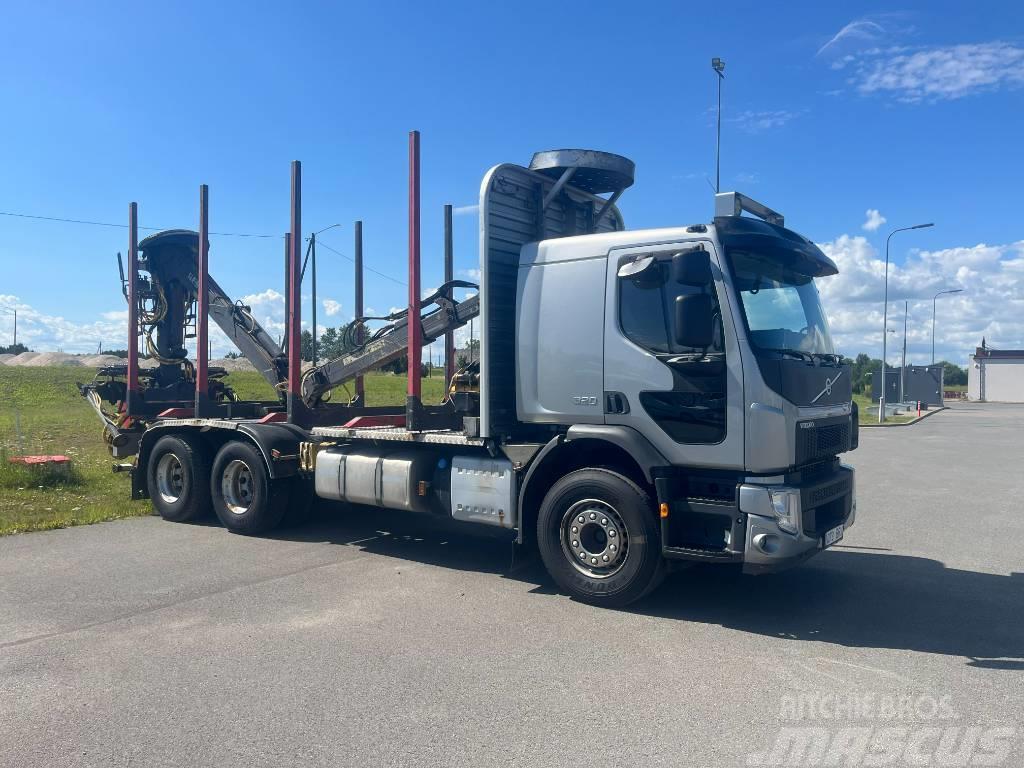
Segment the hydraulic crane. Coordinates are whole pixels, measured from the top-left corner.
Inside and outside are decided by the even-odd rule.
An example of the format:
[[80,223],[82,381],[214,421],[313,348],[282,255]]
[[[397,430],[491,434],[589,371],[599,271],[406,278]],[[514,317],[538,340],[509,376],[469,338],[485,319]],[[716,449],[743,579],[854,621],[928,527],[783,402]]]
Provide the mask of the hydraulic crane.
[[[138,273],[135,288],[138,330],[148,356],[158,364],[141,372],[143,383],[136,406],[137,416],[181,415],[195,399],[195,367],[186,355],[185,340],[194,337],[198,291],[197,260],[199,237],[196,231],[177,229],[157,233],[139,242]],[[260,404],[240,402],[222,380],[226,372],[218,368],[210,369],[207,398],[213,405],[224,404],[234,416],[259,416],[283,408],[288,371],[288,355],[257,321],[248,305],[233,301],[209,274],[206,279],[209,315],[250,363],[279,394],[279,403]],[[355,378],[398,359],[406,350],[408,309],[380,318],[356,318],[349,330],[360,329],[362,334],[348,333],[351,339],[363,339],[339,356],[304,371],[300,396],[306,408],[312,411],[324,407],[327,393]],[[421,337],[426,344],[464,325],[480,313],[476,295],[459,302],[452,297],[455,288],[475,289],[477,284],[453,279],[422,300]],[[104,421],[108,439],[116,443],[124,425],[115,417],[103,412],[100,399],[116,405],[126,400],[126,366],[101,368],[94,382],[80,387]],[[123,293],[129,301],[128,279],[118,254]],[[386,325],[372,332],[366,325],[370,320],[386,321]],[[362,403],[352,402],[353,416]]]

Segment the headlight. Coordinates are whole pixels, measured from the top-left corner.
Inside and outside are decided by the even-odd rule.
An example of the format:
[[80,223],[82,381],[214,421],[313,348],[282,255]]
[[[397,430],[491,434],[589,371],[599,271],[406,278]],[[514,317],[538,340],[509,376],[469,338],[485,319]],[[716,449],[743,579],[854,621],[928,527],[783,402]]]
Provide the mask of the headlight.
[[795,535],[799,528],[798,520],[800,503],[799,491],[794,489],[769,489],[769,494],[773,510],[776,516],[778,526],[782,530]]

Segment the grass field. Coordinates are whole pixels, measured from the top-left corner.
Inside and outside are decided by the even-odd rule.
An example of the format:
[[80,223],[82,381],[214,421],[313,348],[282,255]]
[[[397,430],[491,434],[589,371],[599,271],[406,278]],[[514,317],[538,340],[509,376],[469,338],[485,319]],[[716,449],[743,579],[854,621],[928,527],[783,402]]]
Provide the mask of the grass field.
[[[99,419],[76,389],[75,382],[91,380],[93,369],[65,367],[0,367],[0,535],[26,531],[63,527],[152,513],[149,501],[130,501],[128,476],[112,474],[111,467],[114,462],[103,443]],[[9,464],[7,457],[21,454],[64,454],[72,459],[72,471],[69,477],[42,475]],[[366,389],[368,405],[400,405],[405,403],[405,378],[388,374],[368,375]],[[229,375],[228,382],[243,399],[273,399],[273,392],[256,372],[237,372]],[[423,400],[428,403],[440,402],[444,390],[442,376],[423,379]],[[345,399],[344,391],[335,392],[335,400]]]

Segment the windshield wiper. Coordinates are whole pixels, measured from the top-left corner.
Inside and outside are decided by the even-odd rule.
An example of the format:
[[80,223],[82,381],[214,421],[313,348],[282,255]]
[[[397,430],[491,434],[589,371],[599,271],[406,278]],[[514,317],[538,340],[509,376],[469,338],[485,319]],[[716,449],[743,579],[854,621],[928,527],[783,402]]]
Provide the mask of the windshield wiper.
[[828,361],[837,366],[841,365],[842,361],[841,355],[833,353],[810,353],[814,358]]
[[785,348],[763,348],[763,349],[785,355],[787,355],[810,362],[814,362],[815,357],[811,354],[800,350]]

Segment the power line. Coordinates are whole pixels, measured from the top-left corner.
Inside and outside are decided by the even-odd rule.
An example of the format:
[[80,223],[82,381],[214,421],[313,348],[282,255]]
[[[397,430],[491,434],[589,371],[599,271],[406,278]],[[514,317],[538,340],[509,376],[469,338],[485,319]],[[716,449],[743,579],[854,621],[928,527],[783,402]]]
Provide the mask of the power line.
[[[364,260],[364,269],[396,283],[400,285],[406,286],[408,284],[387,274],[374,269],[366,265]],[[318,244],[338,255],[354,263],[354,260],[346,254],[330,246],[322,241],[318,240]]]
[[[124,224],[75,219],[0,211],[0,215],[11,217],[29,219],[87,225],[109,227],[127,229],[128,225]],[[270,239],[283,238],[283,235],[277,235],[229,232],[209,232],[210,235]],[[170,228],[145,226],[139,225],[138,230],[157,231],[162,231]]]
[[[0,215],[18,218],[76,224],[127,229],[128,224],[105,222],[49,216],[0,211]],[[229,232],[209,232],[210,235],[268,239],[276,239],[283,238],[283,235],[276,235]],[[365,270],[403,286],[408,284],[390,275],[363,264]],[[354,261],[351,257],[319,240],[319,244],[328,250],[350,261]],[[163,231],[170,228],[145,226],[138,225],[138,230],[157,231]],[[333,225],[323,230],[332,228],[338,225]]]

